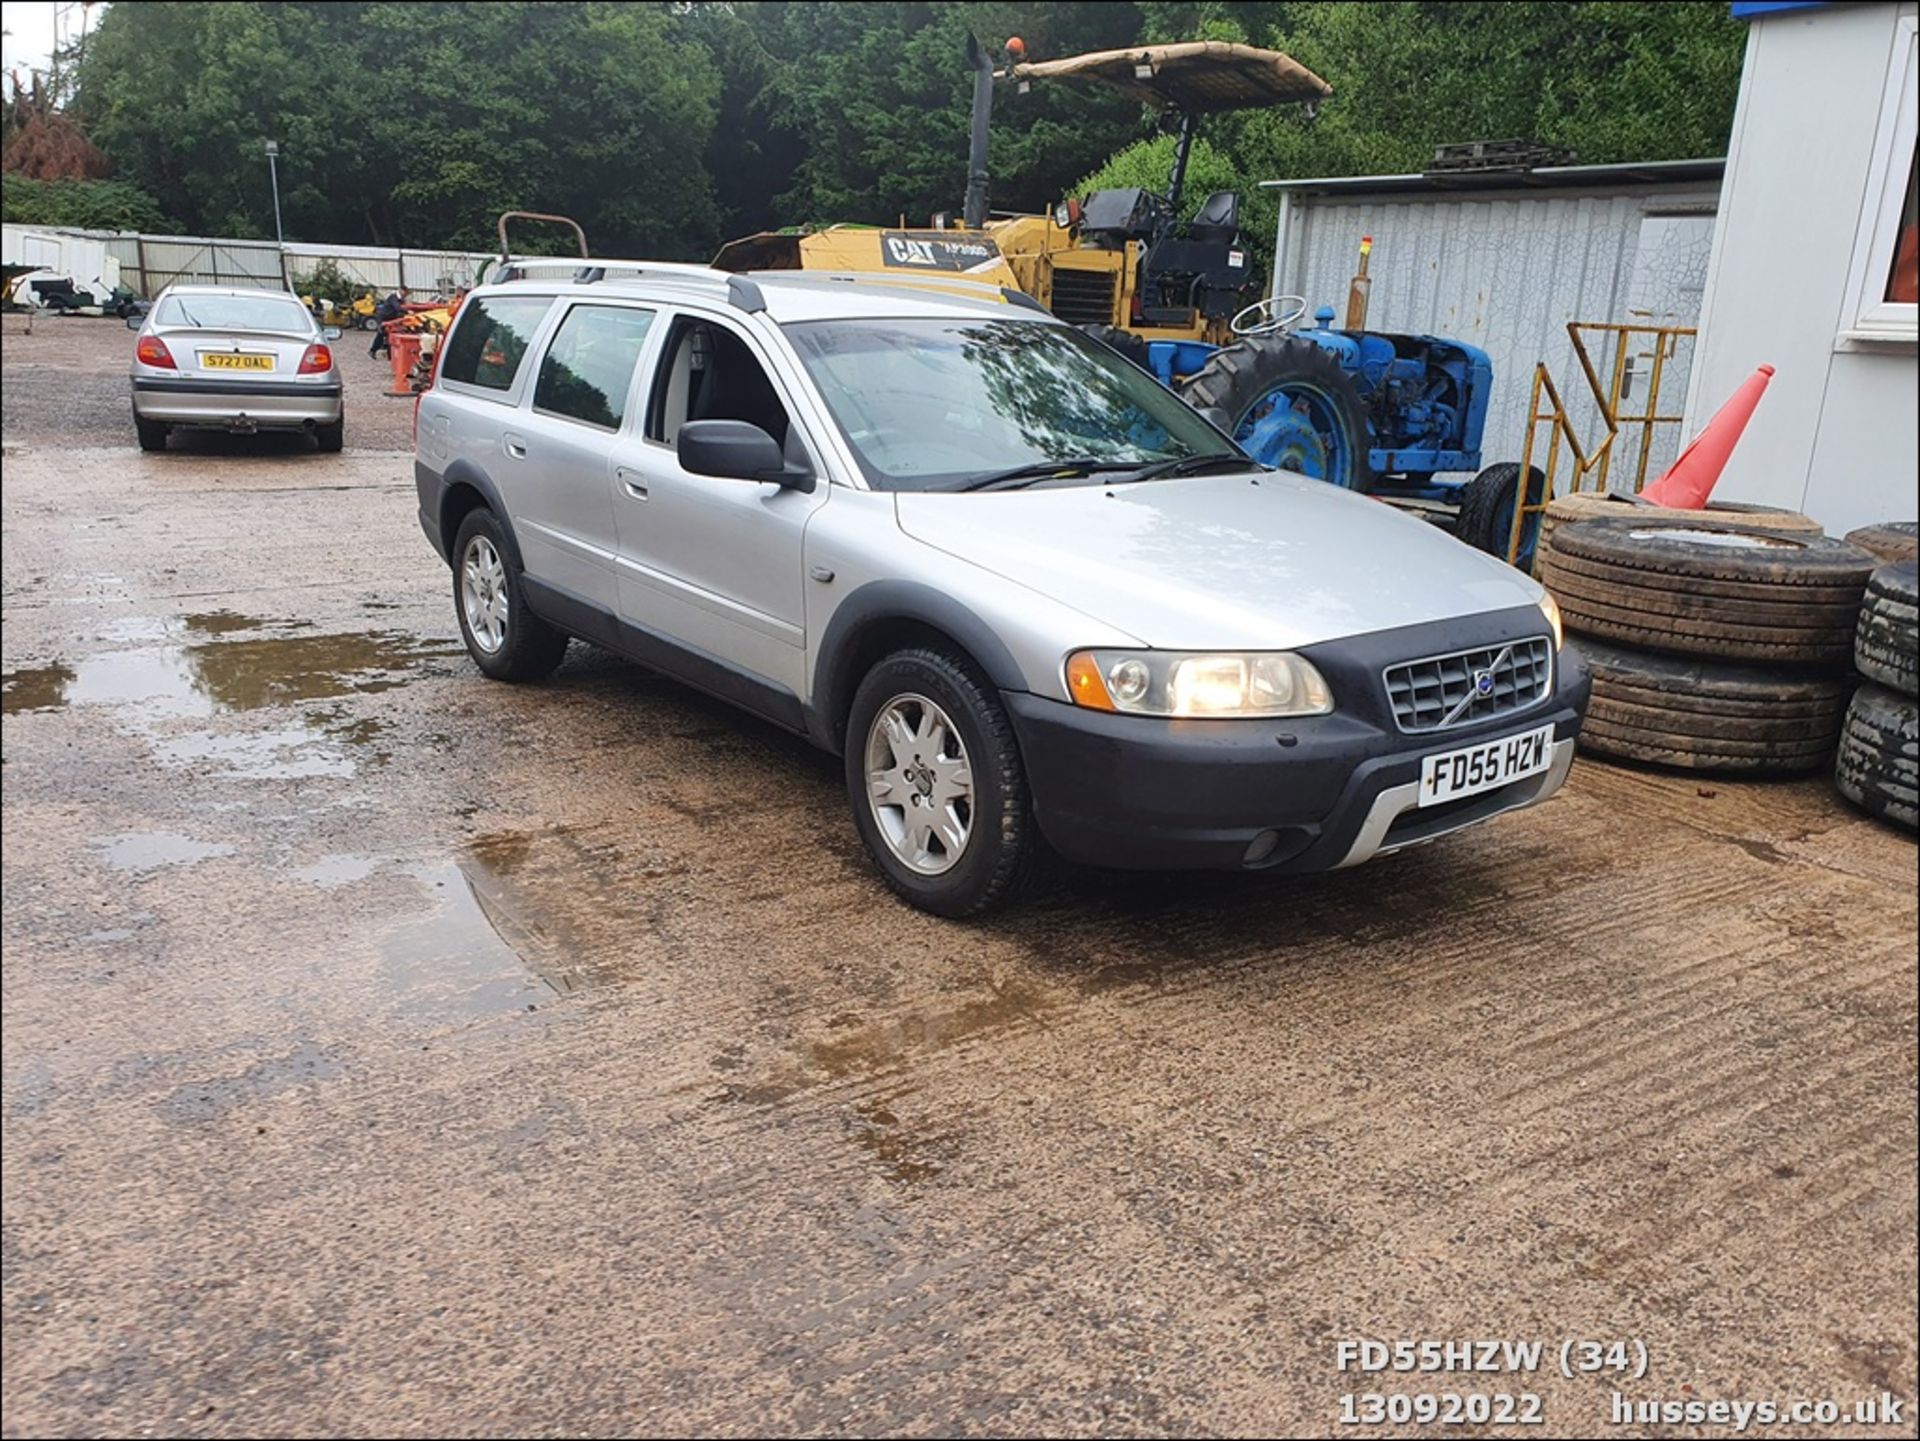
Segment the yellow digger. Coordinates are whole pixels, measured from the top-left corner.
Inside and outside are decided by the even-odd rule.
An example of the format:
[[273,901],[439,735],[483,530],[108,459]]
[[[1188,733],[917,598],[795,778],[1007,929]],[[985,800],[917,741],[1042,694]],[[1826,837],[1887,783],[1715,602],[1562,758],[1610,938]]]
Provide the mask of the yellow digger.
[[[1127,348],[1158,340],[1229,344],[1231,318],[1257,298],[1259,278],[1239,228],[1240,197],[1233,191],[1209,195],[1190,218],[1181,219],[1187,162],[1201,116],[1225,110],[1292,103],[1315,105],[1332,92],[1324,80],[1284,54],[1238,44],[1204,41],[1098,52],[1052,61],[1026,62],[1020,40],[1007,42],[1007,67],[997,73],[977,42],[970,41],[968,58],[975,77],[970,167],[964,211],[957,225],[941,214],[927,229],[885,229],[839,224],[815,231],[762,233],[723,246],[713,264],[727,270],[789,269],[955,275],[1021,291],[1064,320],[1127,333],[1102,337]],[[1173,168],[1165,196],[1143,189],[1113,189],[1059,202],[1049,214],[988,219],[986,146],[995,82],[1026,88],[1048,80],[1102,83],[1161,112],[1178,126]]]

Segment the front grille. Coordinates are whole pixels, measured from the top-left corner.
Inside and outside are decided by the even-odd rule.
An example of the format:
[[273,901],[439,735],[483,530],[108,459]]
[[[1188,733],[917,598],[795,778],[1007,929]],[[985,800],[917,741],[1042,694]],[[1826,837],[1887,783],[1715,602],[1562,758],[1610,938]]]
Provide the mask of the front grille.
[[1385,680],[1396,721],[1403,732],[1416,733],[1461,727],[1525,709],[1545,698],[1552,685],[1552,647],[1548,637],[1535,637],[1506,645],[1454,653],[1400,664],[1386,669]]
[[1052,279],[1051,312],[1062,320],[1077,324],[1109,324],[1113,322],[1113,307],[1116,276],[1114,272],[1065,269],[1055,266]]

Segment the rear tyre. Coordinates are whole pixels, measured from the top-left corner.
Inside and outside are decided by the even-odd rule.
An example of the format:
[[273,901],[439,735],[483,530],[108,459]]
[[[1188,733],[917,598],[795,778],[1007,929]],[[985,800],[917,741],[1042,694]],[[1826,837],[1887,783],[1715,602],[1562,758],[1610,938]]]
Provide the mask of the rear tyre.
[[1872,560],[1853,546],[1823,537],[1756,530],[1703,519],[1681,523],[1602,520],[1578,522],[1556,530],[1541,576],[1560,604],[1569,630],[1655,651],[1767,663],[1817,664],[1837,668],[1851,660],[1859,607]]
[[533,614],[526,603],[521,574],[514,564],[498,517],[483,507],[470,512],[459,528],[453,550],[453,593],[457,619],[468,651],[478,668],[490,678],[508,681],[539,680],[551,674],[564,659],[569,637]]
[[858,833],[889,887],[914,907],[956,919],[983,914],[1013,900],[1033,877],[1040,847],[1022,763],[1010,721],[995,691],[955,657],[936,649],[918,648],[892,653],[871,669],[856,691],[848,719],[844,754],[846,783]]
[[1115,326],[1104,324],[1082,324],[1076,327],[1084,334],[1108,347],[1139,368],[1152,374],[1149,358],[1148,343],[1145,339]]
[[[1501,463],[1486,468],[1463,487],[1455,530],[1456,537],[1475,548],[1507,560],[1521,467],[1516,463]],[[1519,551],[1512,563],[1524,571],[1531,571],[1541,532],[1542,514],[1536,512],[1528,516],[1522,528]],[[1527,504],[1540,505],[1545,497],[1545,475],[1538,467],[1528,467]]]
[[1181,388],[1182,397],[1197,410],[1219,412],[1225,427],[1255,460],[1277,469],[1289,470],[1364,493],[1373,489],[1376,480],[1370,462],[1371,437],[1366,407],[1353,381],[1328,351],[1306,339],[1278,335],[1250,337],[1218,350]]
[[331,424],[317,427],[315,433],[318,448],[321,453],[338,453],[342,451],[344,439],[344,419]]
[[1896,695],[1880,687],[1866,684],[1857,691],[1845,721],[1835,771],[1835,786],[1844,797],[1866,812],[1910,831],[1920,828],[1920,702]]
[[1690,770],[1750,774],[1789,774],[1819,769],[1833,753],[1851,689],[1847,680],[1701,659],[1664,656],[1582,638],[1575,644],[1588,663],[1593,680],[1592,700],[1580,737],[1583,751]]
[[135,415],[134,420],[139,447],[144,452],[161,452],[166,451],[169,427],[163,423],[148,420]]

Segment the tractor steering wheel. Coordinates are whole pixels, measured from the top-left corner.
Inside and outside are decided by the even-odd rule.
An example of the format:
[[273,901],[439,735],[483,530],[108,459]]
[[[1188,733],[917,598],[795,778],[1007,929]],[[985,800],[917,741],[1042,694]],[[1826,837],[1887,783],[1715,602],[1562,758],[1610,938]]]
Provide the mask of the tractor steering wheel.
[[1236,336],[1251,336],[1282,332],[1293,326],[1306,314],[1309,303],[1306,298],[1295,294],[1265,297],[1237,313],[1230,322],[1230,329]]

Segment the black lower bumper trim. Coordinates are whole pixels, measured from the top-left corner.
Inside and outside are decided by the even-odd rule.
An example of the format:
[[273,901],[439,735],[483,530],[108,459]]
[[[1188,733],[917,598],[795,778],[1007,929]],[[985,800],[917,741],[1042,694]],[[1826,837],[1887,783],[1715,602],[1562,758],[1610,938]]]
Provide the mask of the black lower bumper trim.
[[[1552,724],[1556,743],[1577,737],[1590,684],[1583,666],[1565,663],[1553,699],[1525,712],[1441,735],[1410,737],[1344,714],[1287,721],[1191,721],[1115,715],[1021,693],[1004,694],[1019,739],[1040,828],[1053,847],[1072,862],[1128,869],[1262,869],[1316,872],[1346,860],[1380,793],[1418,780],[1424,756]],[[1409,820],[1383,843],[1389,847],[1419,838],[1417,832],[1445,829],[1431,813],[1418,819]],[[1461,823],[1516,803],[1493,791],[1450,818]]]

